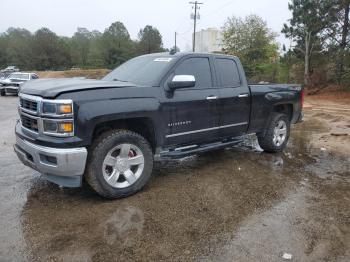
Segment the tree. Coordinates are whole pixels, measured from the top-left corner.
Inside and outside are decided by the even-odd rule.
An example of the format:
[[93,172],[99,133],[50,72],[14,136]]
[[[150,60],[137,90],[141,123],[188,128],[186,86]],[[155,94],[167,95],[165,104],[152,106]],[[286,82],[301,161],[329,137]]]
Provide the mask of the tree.
[[335,57],[336,70],[335,75],[339,85],[344,75],[344,63],[348,49],[349,40],[349,20],[350,0],[334,0],[334,8],[331,10],[334,17],[334,22],[327,31],[329,31],[328,48],[330,53],[332,53],[332,57]]
[[114,67],[124,62],[130,58],[133,51],[134,47],[129,35],[128,31],[122,22],[114,22],[110,27],[106,29],[102,36],[102,43],[101,43],[103,51],[103,56],[106,63],[109,67]]
[[4,35],[5,34],[0,34],[0,68],[2,68],[6,66],[7,61],[6,56],[7,56],[6,52],[7,42],[6,44],[6,39]]
[[[119,22],[112,23],[103,33],[96,30],[90,31],[85,28],[78,28],[73,37],[66,37],[58,36],[53,32],[46,28],[42,28],[33,34],[26,29],[16,28],[10,28],[5,32],[0,34],[0,67],[4,67],[8,65],[15,65],[25,70],[47,70],[66,69],[74,65],[86,68],[106,67],[113,68],[135,56],[140,53],[162,51],[162,41],[159,31],[155,28],[148,26],[141,30],[140,37],[140,42],[131,40],[129,33],[123,23]],[[142,51],[145,41],[147,44],[147,51]]]
[[266,22],[260,17],[256,15],[250,15],[243,18],[234,17],[228,18],[223,27],[223,52],[234,55],[239,57],[243,64],[248,77],[255,75],[262,71],[261,64],[274,62],[278,59],[277,45],[275,42],[275,35],[267,26]]
[[90,46],[88,56],[88,65],[91,67],[105,67],[106,65],[104,58],[102,39],[102,33],[94,29],[91,33]]
[[341,40],[339,44],[340,50],[340,54],[337,65],[337,69],[338,73],[337,72],[338,78],[338,83],[340,83],[342,75],[343,75],[344,67],[344,58],[345,50],[348,45],[349,41],[349,16],[350,4],[350,0],[342,0],[340,6],[340,16],[342,23],[340,23],[341,25]]
[[152,25],[148,25],[141,29],[140,30],[138,34],[139,41],[138,45],[139,49],[142,54],[158,52],[160,52],[164,50],[163,48],[162,37],[160,33],[157,28],[150,26]]
[[9,64],[18,66],[19,68],[26,69],[31,67],[30,62],[32,58],[31,50],[30,46],[32,35],[28,30],[20,28],[9,28],[4,35],[5,38],[4,42],[4,46],[6,54],[5,57],[5,61]]
[[33,57],[33,62],[34,68],[41,70],[52,69],[62,69],[71,66],[71,58],[69,52],[69,48],[63,39],[58,37],[55,33],[46,28],[42,28],[35,32],[32,43]]
[[330,0],[293,0],[288,5],[289,10],[292,12],[292,17],[289,21],[289,24],[284,24],[282,33],[296,42],[296,49],[302,53],[304,57],[304,84],[308,86],[310,78],[310,61],[313,53],[317,51],[321,51],[323,46],[328,38],[327,29],[329,29],[334,21],[334,17],[332,14],[335,7],[334,5],[334,1]]
[[86,66],[88,61],[88,57],[90,46],[90,42],[92,37],[92,33],[88,30],[85,28],[78,27],[77,32],[73,35],[72,40],[73,50],[76,51],[73,56],[75,58],[74,60],[74,64],[77,64],[82,66]]

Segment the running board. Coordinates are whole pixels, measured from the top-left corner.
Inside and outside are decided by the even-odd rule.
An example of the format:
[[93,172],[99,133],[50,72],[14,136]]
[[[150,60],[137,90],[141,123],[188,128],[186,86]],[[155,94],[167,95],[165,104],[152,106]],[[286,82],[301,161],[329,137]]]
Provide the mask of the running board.
[[196,145],[192,145],[184,147],[177,148],[167,151],[163,151],[156,155],[156,160],[178,159],[179,159],[192,155],[209,151],[227,147],[235,145],[241,143],[244,139],[243,135],[242,137],[238,137],[223,141],[200,145],[198,146]]

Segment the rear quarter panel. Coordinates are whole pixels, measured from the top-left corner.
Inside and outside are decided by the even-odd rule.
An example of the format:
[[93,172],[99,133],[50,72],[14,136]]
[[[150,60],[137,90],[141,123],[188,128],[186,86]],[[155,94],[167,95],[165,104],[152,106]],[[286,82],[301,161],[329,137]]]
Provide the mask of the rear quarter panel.
[[279,85],[250,85],[251,95],[251,111],[249,131],[247,132],[253,133],[257,133],[263,131],[269,122],[271,115],[273,111],[275,106],[286,104],[292,106],[292,112],[291,123],[295,123],[297,120],[302,109],[301,100],[301,93],[302,87],[299,85],[293,85],[283,84]]

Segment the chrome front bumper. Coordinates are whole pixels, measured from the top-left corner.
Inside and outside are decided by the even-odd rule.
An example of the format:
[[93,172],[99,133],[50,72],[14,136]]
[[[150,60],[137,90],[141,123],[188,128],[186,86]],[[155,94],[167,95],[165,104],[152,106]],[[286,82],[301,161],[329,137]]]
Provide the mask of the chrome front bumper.
[[4,87],[6,91],[13,92],[18,92],[19,88],[18,86],[3,86],[3,89]]
[[47,179],[59,185],[77,187],[75,186],[80,186],[85,167],[87,155],[87,149],[83,147],[81,148],[69,148],[65,149],[57,148],[52,148],[36,145],[20,138],[21,137],[16,136],[16,143],[14,146],[14,150],[23,164],[32,168],[45,175]]

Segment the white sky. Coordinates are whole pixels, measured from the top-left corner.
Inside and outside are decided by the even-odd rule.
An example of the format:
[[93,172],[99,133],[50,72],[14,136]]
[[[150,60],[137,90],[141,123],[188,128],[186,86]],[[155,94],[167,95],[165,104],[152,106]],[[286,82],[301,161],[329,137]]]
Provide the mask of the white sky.
[[[47,27],[58,35],[65,36],[72,36],[78,27],[85,27],[90,30],[96,29],[102,32],[113,22],[118,21],[123,22],[133,39],[137,38],[138,31],[147,24],[157,27],[163,37],[164,47],[169,48],[174,45],[174,32],[178,31],[178,45],[182,51],[191,46],[191,37],[193,29],[193,20],[190,20],[191,7],[186,0],[99,0],[0,0],[0,32],[4,32],[10,27],[20,27],[25,28],[33,32],[42,27]],[[228,16],[244,16],[250,14],[256,14],[262,17],[273,31],[279,34],[277,42],[288,44],[289,42],[280,32],[283,25],[291,15],[288,9],[288,0],[203,0],[200,11],[201,18],[197,25],[197,31],[210,27],[221,28]]]

